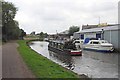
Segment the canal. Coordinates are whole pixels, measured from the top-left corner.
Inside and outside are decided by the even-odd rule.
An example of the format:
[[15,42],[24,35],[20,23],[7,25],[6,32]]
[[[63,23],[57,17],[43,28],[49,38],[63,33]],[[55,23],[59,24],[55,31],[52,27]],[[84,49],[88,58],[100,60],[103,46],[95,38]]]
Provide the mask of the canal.
[[118,78],[118,53],[104,53],[89,51],[83,50],[83,55],[81,56],[73,56],[65,55],[48,51],[48,42],[33,41],[32,43],[31,41],[30,47],[37,52],[42,55],[53,61],[58,64],[71,70],[78,74],[84,74],[90,77],[95,78]]

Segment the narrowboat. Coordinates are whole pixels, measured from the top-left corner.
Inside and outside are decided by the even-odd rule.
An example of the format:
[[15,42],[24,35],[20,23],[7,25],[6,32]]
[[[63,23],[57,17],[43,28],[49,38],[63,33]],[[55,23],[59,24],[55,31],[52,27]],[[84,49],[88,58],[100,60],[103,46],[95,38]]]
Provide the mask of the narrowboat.
[[80,47],[81,46],[74,46],[76,45],[71,42],[57,41],[50,41],[48,46],[48,50],[53,51],[53,52],[67,55],[78,55],[82,56],[82,51]]

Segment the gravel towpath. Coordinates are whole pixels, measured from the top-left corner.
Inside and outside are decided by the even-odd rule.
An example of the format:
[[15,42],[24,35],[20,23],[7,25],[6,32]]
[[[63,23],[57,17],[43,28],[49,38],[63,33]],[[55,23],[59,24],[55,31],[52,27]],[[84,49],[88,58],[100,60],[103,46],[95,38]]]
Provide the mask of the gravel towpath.
[[35,77],[32,73],[28,68],[24,62],[22,58],[17,50],[18,45],[19,46],[16,42],[17,41],[11,41],[7,43],[2,46],[2,77],[5,78],[35,78]]

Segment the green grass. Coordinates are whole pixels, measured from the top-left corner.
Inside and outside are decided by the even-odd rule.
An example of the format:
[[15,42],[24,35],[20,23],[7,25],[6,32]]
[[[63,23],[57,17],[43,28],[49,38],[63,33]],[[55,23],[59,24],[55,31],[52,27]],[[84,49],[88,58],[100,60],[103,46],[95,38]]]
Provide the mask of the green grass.
[[19,45],[18,50],[20,53],[23,59],[27,65],[28,67],[33,73],[37,78],[78,78],[79,76],[73,72],[64,68],[61,66],[55,63],[48,59],[37,53],[31,49],[26,45],[26,41],[24,40],[19,40],[18,43]]

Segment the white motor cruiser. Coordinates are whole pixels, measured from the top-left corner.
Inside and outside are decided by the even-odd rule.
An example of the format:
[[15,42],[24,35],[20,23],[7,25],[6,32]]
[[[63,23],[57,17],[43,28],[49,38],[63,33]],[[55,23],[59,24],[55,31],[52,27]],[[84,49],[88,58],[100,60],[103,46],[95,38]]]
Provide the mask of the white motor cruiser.
[[89,50],[93,50],[103,52],[112,52],[114,49],[112,44],[107,42],[106,40],[89,40],[89,42],[83,45],[83,48]]

